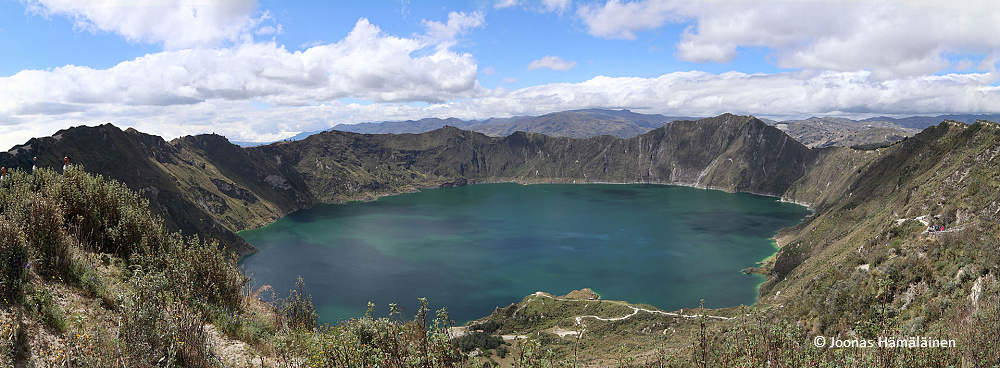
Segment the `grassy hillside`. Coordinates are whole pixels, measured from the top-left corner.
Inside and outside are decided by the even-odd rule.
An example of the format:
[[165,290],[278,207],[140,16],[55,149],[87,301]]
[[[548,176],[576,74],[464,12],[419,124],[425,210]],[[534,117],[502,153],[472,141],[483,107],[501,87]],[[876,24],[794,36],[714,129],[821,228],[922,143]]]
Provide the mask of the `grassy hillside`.
[[[107,124],[95,127],[79,127],[61,131],[53,137],[36,138],[5,153],[0,153],[0,165],[30,173],[33,157],[38,156],[37,167],[61,171],[63,156],[70,156],[72,164],[85,166],[88,171],[119,180],[154,204],[152,211],[163,218],[168,229],[183,232],[186,236],[196,235],[216,239],[242,255],[254,249],[231,230],[249,226],[260,226],[286,213],[293,201],[257,201],[252,198],[234,198],[223,191],[232,182],[198,152],[193,153],[184,147],[167,143],[160,138],[131,130],[123,131],[112,125]],[[268,196],[267,192],[258,190],[254,196]]]
[[[958,341],[958,348],[945,351],[877,350],[863,359],[883,366],[930,366],[953,365],[993,366],[1000,363],[1000,356],[995,353],[1000,343],[994,338],[1000,329],[997,276],[1000,253],[997,198],[1000,143],[1000,129],[995,123],[983,122],[972,125],[946,121],[894,146],[874,151],[830,152],[833,159],[809,173],[788,192],[789,198],[817,202],[816,213],[805,222],[778,234],[782,247],[769,266],[769,280],[761,288],[762,297],[757,307],[789,325],[800,326],[796,337],[804,340],[816,336],[938,336]],[[928,226],[943,225],[947,231],[927,231]],[[839,181],[831,173],[844,172]],[[865,355],[857,348],[849,354]]]
[[4,300],[0,312],[4,328],[0,345],[0,362],[5,366],[110,366],[124,364],[131,366],[203,366],[208,350],[203,324],[218,315],[213,310],[238,310],[244,307],[243,288],[248,279],[236,268],[235,258],[225,255],[213,244],[167,232],[161,220],[151,213],[145,201],[119,183],[106,181],[74,167],[62,175],[43,167],[31,175],[17,169],[5,177],[0,190],[0,258],[5,268],[2,276]]
[[302,282],[284,298],[264,303],[259,297],[271,290],[256,286],[236,264],[236,257],[220,250],[216,244],[166,231],[162,220],[148,209],[148,202],[119,182],[105,180],[76,167],[63,174],[44,168],[30,174],[14,169],[0,184],[0,289],[0,367],[365,367],[393,362],[398,367],[433,367],[475,366],[476,361],[467,359],[448,338],[449,321],[444,309],[432,316],[424,303],[413,319],[395,313],[383,319],[370,316],[335,326],[317,326],[315,311]]
[[[857,165],[856,173],[832,190],[832,198],[812,218],[782,234],[785,244],[775,258],[772,279],[761,289],[768,302],[777,302],[770,295],[779,291],[783,294],[821,296],[852,299],[863,295],[838,294],[842,288],[849,293],[880,293],[916,331],[941,317],[942,309],[956,305],[977,304],[982,292],[971,298],[973,286],[980,290],[996,288],[996,265],[1000,264],[997,205],[998,173],[997,153],[1000,149],[1000,129],[993,123],[964,124],[946,121],[882,152],[867,155],[874,157],[867,165]],[[851,328],[842,324],[872,312],[864,307],[852,311],[826,310],[832,303],[802,303],[801,317],[838,316],[832,320],[821,318],[812,320],[817,331],[829,332]],[[928,225],[944,225],[946,232],[927,232]],[[906,308],[915,303],[922,308]]]

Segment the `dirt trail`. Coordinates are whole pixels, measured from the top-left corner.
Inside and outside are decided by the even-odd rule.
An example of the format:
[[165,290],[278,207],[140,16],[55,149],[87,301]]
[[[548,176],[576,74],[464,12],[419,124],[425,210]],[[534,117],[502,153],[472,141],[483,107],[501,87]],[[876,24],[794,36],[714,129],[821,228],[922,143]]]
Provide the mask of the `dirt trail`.
[[[642,308],[636,307],[623,302],[613,301],[602,301],[605,302],[618,304],[632,309],[632,313],[621,317],[604,318],[599,316],[591,315],[576,316],[575,320],[577,324],[582,324],[583,318],[591,318],[603,321],[617,321],[627,319],[637,314],[641,311],[653,314],[658,314],[675,317],[686,318],[698,318],[703,316],[701,314],[689,315]],[[594,302],[597,300],[586,300],[562,298],[557,298],[542,292],[536,292],[533,296],[540,297],[544,297],[558,301],[575,302]],[[719,316],[704,315],[705,318],[709,318],[723,320],[728,320],[732,318]]]

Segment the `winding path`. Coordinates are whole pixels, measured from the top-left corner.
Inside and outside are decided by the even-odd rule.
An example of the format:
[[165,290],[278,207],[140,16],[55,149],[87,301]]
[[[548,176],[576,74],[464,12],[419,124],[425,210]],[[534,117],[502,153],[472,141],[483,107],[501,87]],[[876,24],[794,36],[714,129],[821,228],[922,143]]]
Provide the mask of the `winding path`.
[[[582,322],[584,318],[591,318],[603,321],[615,321],[624,320],[636,315],[641,311],[653,314],[658,314],[675,317],[686,318],[697,318],[702,317],[723,320],[728,320],[732,318],[728,317],[716,316],[698,314],[692,315],[688,315],[670,312],[666,312],[657,310],[652,310],[636,307],[623,302],[613,301],[604,301],[611,303],[619,304],[632,309],[632,313],[625,316],[608,318],[592,315],[575,316],[574,318],[577,324],[583,324]],[[554,300],[559,301],[592,302],[595,300],[568,299],[566,298],[557,298],[542,292],[537,292],[532,295],[539,297],[545,297]]]

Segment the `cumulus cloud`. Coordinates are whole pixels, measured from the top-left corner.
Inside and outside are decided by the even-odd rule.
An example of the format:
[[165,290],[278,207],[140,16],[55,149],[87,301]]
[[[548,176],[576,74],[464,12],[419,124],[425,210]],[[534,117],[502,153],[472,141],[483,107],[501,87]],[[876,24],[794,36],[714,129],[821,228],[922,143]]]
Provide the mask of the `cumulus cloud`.
[[681,14],[679,3],[655,0],[647,0],[624,2],[617,0],[609,0],[602,6],[595,3],[578,7],[577,14],[588,27],[589,33],[595,36],[606,38],[631,40],[636,38],[635,32],[659,28],[669,21],[679,22],[684,20],[688,17]]
[[72,20],[76,28],[95,32],[99,31],[115,33],[132,42],[162,44],[168,49],[195,47],[216,46],[225,41],[235,41],[255,28],[260,22],[268,17],[266,13],[256,16],[257,0],[222,0],[210,2],[195,0],[24,0],[29,12],[50,16],[62,16]]
[[273,105],[308,105],[348,97],[377,101],[420,101],[433,103],[473,95],[477,89],[477,64],[472,55],[443,48],[431,38],[401,38],[387,35],[366,19],[361,19],[343,41],[292,52],[275,43],[245,43],[231,48],[164,51],[121,63],[108,69],[68,66],[45,71],[28,70],[0,79],[0,114],[57,114],[77,111],[100,104],[166,106],[195,104],[210,100],[238,100],[257,99]]
[[471,12],[473,13],[455,12],[448,13],[448,20],[444,23],[435,21],[423,20],[422,24],[427,29],[426,36],[428,38],[440,48],[447,48],[453,46],[457,38],[466,34],[469,30],[483,26],[485,23],[485,15],[481,12]]
[[[604,3],[580,6],[576,12],[591,34],[602,38],[635,39],[638,32],[660,28],[668,24],[688,25],[677,45],[677,56],[682,60],[700,62],[727,62],[733,60],[741,47],[770,49],[777,65],[784,68],[845,71],[870,70],[880,79],[936,73],[954,65],[980,59],[998,60],[1000,46],[1000,12],[993,1],[981,0],[958,1],[932,0],[870,2],[845,0],[824,2],[746,1],[683,2],[663,0],[644,0],[632,1],[610,0]],[[996,70],[997,64],[978,65],[981,70]]]
[[528,70],[543,69],[550,69],[556,71],[565,71],[571,69],[577,65],[577,61],[566,61],[557,56],[547,55],[541,59],[535,60],[530,63],[527,68]]

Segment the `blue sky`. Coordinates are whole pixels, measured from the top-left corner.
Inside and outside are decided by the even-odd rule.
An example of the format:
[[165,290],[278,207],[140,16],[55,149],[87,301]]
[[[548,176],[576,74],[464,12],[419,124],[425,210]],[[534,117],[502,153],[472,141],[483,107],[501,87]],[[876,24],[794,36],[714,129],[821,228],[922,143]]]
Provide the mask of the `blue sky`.
[[478,119],[586,108],[628,108],[639,112],[706,117],[727,112],[782,119],[815,116],[934,115],[948,113],[999,113],[1000,13],[991,1],[774,1],[728,0],[698,1],[654,0],[297,1],[249,0],[0,0],[0,111],[0,145],[7,147],[72,126],[113,123],[170,138],[213,131],[239,141],[270,141],[343,123],[440,117]]

